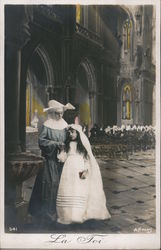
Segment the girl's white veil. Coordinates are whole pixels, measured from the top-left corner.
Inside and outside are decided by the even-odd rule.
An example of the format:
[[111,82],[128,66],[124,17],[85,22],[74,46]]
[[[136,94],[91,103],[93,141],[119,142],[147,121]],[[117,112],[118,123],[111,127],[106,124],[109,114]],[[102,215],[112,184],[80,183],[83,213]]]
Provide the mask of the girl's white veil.
[[67,127],[70,127],[74,129],[79,132],[81,141],[83,145],[87,151],[89,158],[89,163],[90,167],[89,172],[89,180],[90,178],[89,185],[89,196],[87,205],[87,209],[85,217],[89,219],[106,219],[111,217],[106,207],[106,199],[105,194],[103,190],[103,186],[102,179],[99,166],[92,152],[91,146],[89,141],[87,137],[83,132],[81,126],[76,124],[72,124]]

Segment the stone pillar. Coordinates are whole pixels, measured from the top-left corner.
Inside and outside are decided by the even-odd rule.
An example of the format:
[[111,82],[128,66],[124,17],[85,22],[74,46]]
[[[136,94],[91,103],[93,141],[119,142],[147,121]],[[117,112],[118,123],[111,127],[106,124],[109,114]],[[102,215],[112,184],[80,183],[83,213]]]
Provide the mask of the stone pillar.
[[29,27],[28,22],[29,24],[31,13],[32,13],[30,7],[22,6],[18,6],[6,5],[5,8],[5,116],[6,114],[5,121],[5,127],[6,149],[6,153],[21,152],[19,133],[19,114],[20,106],[19,108],[20,100],[20,90],[21,68],[21,50],[23,46],[27,43],[30,38]]
[[6,139],[6,152],[19,152],[21,151],[20,147],[19,132],[19,110],[20,78],[20,65],[21,55],[19,50],[13,45],[12,44],[8,46],[6,43],[6,50],[5,55],[6,53],[5,70],[5,112],[6,118],[5,122],[6,122],[5,126],[6,130],[5,129]]
[[64,29],[63,33],[62,48],[62,80],[64,87],[64,100],[65,102],[69,102],[70,101],[69,90],[69,86],[72,85],[72,37],[75,31],[75,20],[76,10],[74,5],[68,6],[70,5],[68,5],[64,7],[64,25],[63,23]]
[[[21,51],[22,49],[30,39],[29,24],[32,19],[32,9],[30,6],[18,5],[6,5],[5,8],[5,140],[6,144],[5,153],[5,219],[6,231],[11,229],[21,222],[21,215],[24,215],[24,202],[22,196],[22,185],[23,181],[37,174],[40,168],[44,166],[44,158],[26,153],[22,153],[20,137],[20,99],[22,85],[21,82]],[[25,105],[25,100],[21,105]],[[24,129],[24,137],[25,135],[25,127]]]
[[104,86],[103,87],[104,79],[104,66],[102,62],[100,70],[101,72],[100,87],[99,93],[100,91],[99,100],[99,110],[97,110],[99,119],[98,119],[97,123],[99,120],[100,124],[103,124],[103,100]]

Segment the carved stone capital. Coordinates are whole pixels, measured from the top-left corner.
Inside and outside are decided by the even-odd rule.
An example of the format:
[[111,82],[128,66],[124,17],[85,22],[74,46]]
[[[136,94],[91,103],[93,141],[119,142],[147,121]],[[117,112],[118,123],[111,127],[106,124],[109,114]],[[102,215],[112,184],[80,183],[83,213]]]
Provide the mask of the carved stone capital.
[[25,46],[25,45],[30,39],[30,27],[29,25],[33,18],[33,15],[32,8],[27,6],[6,6],[5,11],[5,35],[6,43],[7,45],[11,45],[18,49],[20,49]]

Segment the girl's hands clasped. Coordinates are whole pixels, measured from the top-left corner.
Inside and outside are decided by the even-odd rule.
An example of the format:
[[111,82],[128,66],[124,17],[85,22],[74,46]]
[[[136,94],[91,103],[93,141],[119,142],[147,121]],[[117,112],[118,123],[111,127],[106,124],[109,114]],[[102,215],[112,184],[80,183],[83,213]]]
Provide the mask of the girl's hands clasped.
[[88,170],[88,169],[81,172],[79,172],[79,175],[80,179],[86,179],[88,174]]

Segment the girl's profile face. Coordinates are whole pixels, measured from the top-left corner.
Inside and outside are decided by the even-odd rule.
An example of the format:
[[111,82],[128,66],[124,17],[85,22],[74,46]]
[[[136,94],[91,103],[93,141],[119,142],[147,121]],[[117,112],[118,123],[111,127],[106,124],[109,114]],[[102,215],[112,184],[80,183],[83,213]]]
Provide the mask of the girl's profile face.
[[77,131],[73,129],[69,129],[68,133],[69,131],[69,136],[71,140],[76,140],[77,136]]

